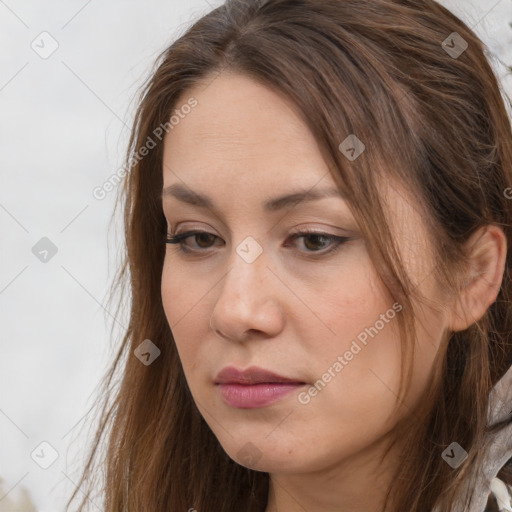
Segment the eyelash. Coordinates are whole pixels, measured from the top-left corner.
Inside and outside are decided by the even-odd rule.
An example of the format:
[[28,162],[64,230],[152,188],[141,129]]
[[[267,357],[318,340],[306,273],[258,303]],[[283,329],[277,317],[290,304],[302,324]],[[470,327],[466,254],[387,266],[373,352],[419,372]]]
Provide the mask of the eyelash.
[[[303,231],[292,233],[290,237],[293,240],[307,236],[315,235],[335,243],[333,246],[325,251],[308,251],[311,257],[329,255],[339,250],[344,244],[352,239],[352,237],[343,237],[311,230],[303,230]],[[177,244],[180,251],[193,257],[204,255],[210,248],[196,250],[192,250],[184,246],[184,240],[197,235],[202,234],[210,235],[216,238],[220,238],[206,231],[192,230],[175,235],[166,234],[165,242],[169,244]]]

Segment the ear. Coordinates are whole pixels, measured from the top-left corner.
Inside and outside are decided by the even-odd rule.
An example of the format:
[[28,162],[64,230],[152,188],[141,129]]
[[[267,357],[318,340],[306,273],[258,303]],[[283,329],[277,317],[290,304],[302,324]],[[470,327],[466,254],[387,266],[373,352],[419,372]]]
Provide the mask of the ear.
[[467,242],[466,248],[469,259],[468,271],[458,291],[458,295],[452,306],[449,328],[453,331],[465,330],[483,317],[487,310],[496,299],[502,283],[506,260],[507,246],[506,236],[501,228],[495,225],[489,224],[476,231]]

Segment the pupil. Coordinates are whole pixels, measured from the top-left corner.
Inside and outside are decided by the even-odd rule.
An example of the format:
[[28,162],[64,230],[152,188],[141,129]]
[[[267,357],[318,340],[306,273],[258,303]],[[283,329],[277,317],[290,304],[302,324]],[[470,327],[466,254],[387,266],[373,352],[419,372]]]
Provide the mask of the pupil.
[[315,245],[315,241],[318,243],[323,237],[322,235],[314,234],[310,234],[312,235],[308,235],[305,239],[305,245],[310,249],[312,248],[307,246],[310,245],[306,242],[309,240],[313,240],[313,248],[319,248],[317,247],[319,246]]
[[[197,235],[196,236],[196,241],[198,241],[198,245],[203,246],[201,242],[201,237],[204,237],[203,239],[204,242],[204,239],[205,238],[211,237],[212,235],[204,233],[202,233]],[[206,241],[206,245],[208,245],[208,241]]]

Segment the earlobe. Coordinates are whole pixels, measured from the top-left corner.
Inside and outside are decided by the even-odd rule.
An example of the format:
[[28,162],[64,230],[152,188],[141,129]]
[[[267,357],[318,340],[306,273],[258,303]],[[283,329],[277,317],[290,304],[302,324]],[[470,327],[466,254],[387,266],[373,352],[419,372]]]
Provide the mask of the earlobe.
[[491,305],[496,299],[502,283],[505,266],[507,249],[507,241],[503,230],[498,226],[490,224],[479,229],[467,242],[467,248],[469,260],[469,267],[452,308],[449,328],[453,331],[462,331],[481,319]]

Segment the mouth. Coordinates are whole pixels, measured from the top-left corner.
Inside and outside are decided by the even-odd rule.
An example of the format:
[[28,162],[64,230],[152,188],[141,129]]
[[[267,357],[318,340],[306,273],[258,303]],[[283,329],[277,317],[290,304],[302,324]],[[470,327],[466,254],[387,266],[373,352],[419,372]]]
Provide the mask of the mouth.
[[221,396],[226,404],[236,408],[251,409],[263,407],[275,402],[295,390],[307,384],[299,379],[289,378],[261,368],[256,367],[252,367],[242,371],[232,367],[226,367],[215,377],[214,384],[219,388]]

